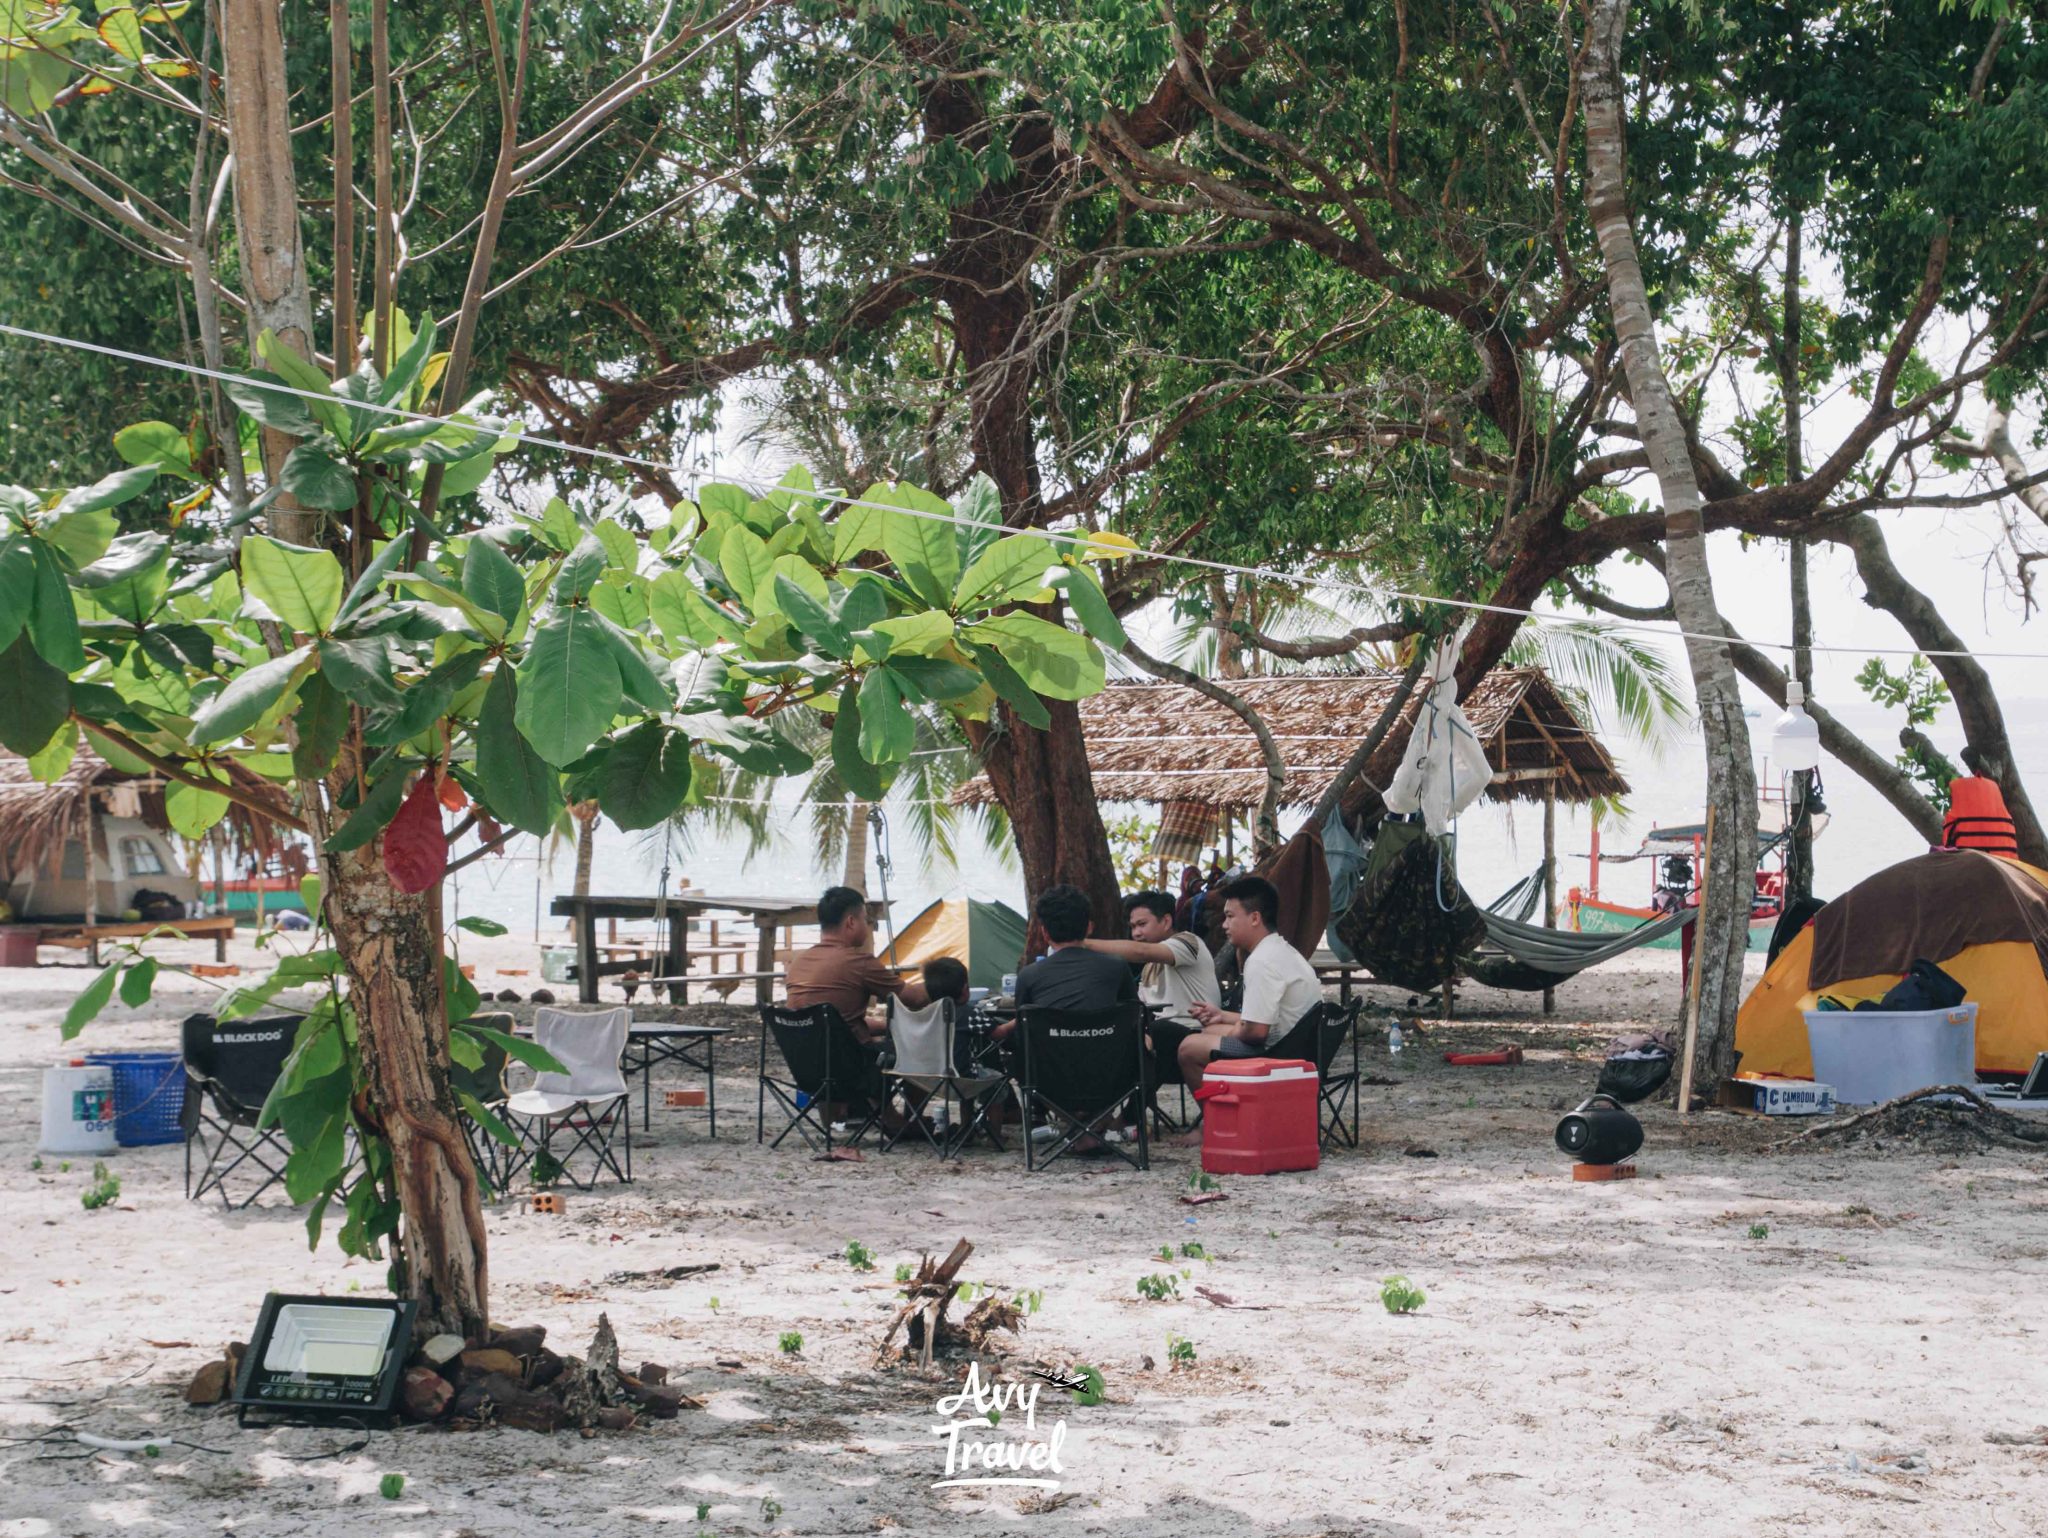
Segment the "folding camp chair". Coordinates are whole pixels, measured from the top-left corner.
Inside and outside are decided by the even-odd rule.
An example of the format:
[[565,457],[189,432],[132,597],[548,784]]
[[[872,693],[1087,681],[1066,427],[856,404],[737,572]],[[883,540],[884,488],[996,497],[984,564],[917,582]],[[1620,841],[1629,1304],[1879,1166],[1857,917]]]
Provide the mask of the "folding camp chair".
[[[974,1065],[972,1046],[959,1029],[953,1000],[942,999],[916,1011],[892,999],[889,1006],[889,1028],[894,1060],[882,1068],[884,1085],[900,1084],[906,1092],[905,1125],[885,1135],[881,1147],[885,1152],[914,1130],[942,1157],[958,1154],[978,1136],[984,1136],[999,1150],[1005,1147],[988,1114],[1007,1089],[1009,1080],[1002,1073]],[[937,1095],[945,1107],[958,1100],[960,1116],[950,1119],[944,1133],[932,1127],[909,1097],[912,1091],[926,1097]]]
[[[623,1184],[631,1181],[630,1105],[621,1063],[630,1030],[631,1012],[625,1007],[578,1012],[542,1007],[535,1013],[535,1042],[569,1070],[566,1074],[539,1072],[531,1086],[507,1097],[504,1110],[522,1141],[522,1149],[501,1164],[501,1177],[508,1182],[545,1152],[564,1178],[581,1190],[591,1190],[607,1171]],[[575,1167],[580,1155],[590,1155],[590,1179],[580,1178]],[[557,1152],[554,1139],[563,1129],[575,1135],[565,1150]],[[614,1153],[614,1138],[624,1132],[624,1167]]]
[[[1358,1144],[1359,1092],[1360,1071],[1356,1028],[1364,1000],[1358,999],[1342,1005],[1323,1000],[1312,1006],[1278,1042],[1270,1043],[1260,1055],[1272,1059],[1296,1059],[1314,1062],[1319,1076],[1320,1143],[1327,1147],[1334,1136],[1350,1148]],[[1348,1040],[1350,1047],[1349,1069],[1339,1067],[1340,1053]]]
[[[451,1068],[451,1084],[459,1095],[466,1094],[503,1124],[505,1107],[510,1093],[505,1079],[510,1059],[505,1047],[486,1039],[477,1043],[483,1059],[475,1069],[455,1061]],[[474,1167],[491,1191],[503,1196],[519,1151],[509,1147],[487,1130],[465,1106],[457,1112]],[[496,1012],[474,1016],[470,1022],[510,1036],[517,1024],[510,1013]]]
[[[1024,1045],[1024,1080],[1021,1086],[1026,1132],[1027,1168],[1035,1170],[1069,1153],[1084,1136],[1098,1136],[1106,1149],[1141,1170],[1149,1168],[1148,1072],[1144,1042],[1144,1014],[1138,1002],[1128,1001],[1102,1010],[1074,1011],[1027,1007],[1019,1013]],[[1136,1154],[1104,1134],[1134,1122],[1137,1130]],[[1039,1112],[1055,1130],[1042,1151],[1029,1129]]]
[[[789,1118],[770,1146],[777,1147],[794,1129],[807,1145],[831,1154],[836,1142],[853,1146],[877,1124],[886,1099],[876,1054],[861,1043],[834,1005],[820,1004],[801,1009],[772,1005],[761,1006],[763,1029],[760,1046],[760,1086],[757,1096],[757,1143],[764,1139],[766,1103],[771,1092]],[[851,1134],[835,1139],[829,1107],[844,1102]],[[771,1074],[767,1043],[772,1035],[789,1077]]]
[[[230,1209],[247,1208],[273,1186],[282,1183],[290,1146],[279,1125],[258,1130],[258,1117],[294,1046],[302,1016],[290,1015],[219,1022],[209,1014],[187,1017],[180,1032],[186,1084],[181,1116],[185,1135],[185,1176],[187,1199],[197,1200],[214,1191]],[[239,1202],[229,1195],[228,1179],[247,1166],[246,1175],[262,1178]],[[194,1142],[202,1155],[196,1181],[193,1166]]]

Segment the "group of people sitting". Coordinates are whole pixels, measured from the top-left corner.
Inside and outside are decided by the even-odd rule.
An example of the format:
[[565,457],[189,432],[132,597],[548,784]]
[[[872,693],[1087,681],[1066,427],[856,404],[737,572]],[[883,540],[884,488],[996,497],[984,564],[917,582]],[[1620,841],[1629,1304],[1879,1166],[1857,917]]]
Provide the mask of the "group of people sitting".
[[[1237,955],[1242,988],[1240,1007],[1226,1011],[1215,959],[1201,937],[1175,928],[1175,899],[1148,889],[1122,899],[1129,939],[1095,938],[1090,901],[1079,888],[1061,883],[1040,893],[1033,910],[1046,953],[1016,974],[1015,1007],[1092,1011],[1135,1000],[1149,1006],[1147,1035],[1158,1083],[1177,1076],[1194,1089],[1213,1057],[1256,1057],[1282,1039],[1321,998],[1321,985],[1309,961],[1277,931],[1280,898],[1272,882],[1247,874],[1221,888],[1223,932]],[[831,1004],[863,1044],[877,1048],[888,1039],[887,1005],[892,1000],[913,1011],[945,999],[964,1009],[968,1002],[968,969],[953,956],[927,960],[915,980],[884,964],[873,955],[874,935],[864,894],[844,886],[829,889],[818,903],[819,943],[793,956],[787,967],[787,1001],[792,1009]],[[1017,1024],[1011,1019],[992,1033],[1007,1050]]]

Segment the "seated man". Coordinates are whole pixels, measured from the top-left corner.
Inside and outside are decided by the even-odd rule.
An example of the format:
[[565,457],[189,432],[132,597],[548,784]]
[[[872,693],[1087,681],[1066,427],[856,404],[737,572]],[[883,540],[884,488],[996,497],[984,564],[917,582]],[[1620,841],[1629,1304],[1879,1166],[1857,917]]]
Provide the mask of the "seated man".
[[1047,956],[1019,973],[1015,997],[1019,1009],[1032,1006],[1066,1010],[1096,1010],[1139,997],[1135,977],[1126,962],[1086,947],[1091,927],[1090,905],[1085,893],[1070,884],[1052,886],[1040,895],[1034,911],[1051,947]]
[[1154,1016],[1147,1029],[1147,1043],[1153,1057],[1154,1085],[1176,1081],[1179,1043],[1200,1029],[1191,1010],[1195,1004],[1220,1005],[1221,997],[1214,959],[1205,943],[1193,933],[1175,930],[1175,900],[1165,892],[1148,890],[1130,894],[1123,901],[1130,940],[1087,939],[1085,947],[1142,968],[1138,985],[1140,1000],[1153,1008]]
[[1269,1039],[1278,1042],[1322,997],[1321,985],[1308,961],[1274,930],[1279,910],[1278,892],[1271,882],[1256,876],[1243,876],[1222,887],[1225,935],[1243,955],[1244,994],[1240,1011],[1229,1012],[1207,1003],[1194,1003],[1189,1010],[1204,1029],[1182,1041],[1179,1057],[1182,1074],[1189,1086],[1198,1088],[1212,1053],[1228,1057],[1259,1057]]
[[907,981],[872,956],[873,933],[863,893],[841,885],[827,890],[818,902],[819,943],[793,955],[786,968],[787,1001],[791,1008],[800,1009],[828,1003],[835,1007],[861,1041],[872,1046],[887,1038],[885,1019],[868,1020],[869,1002],[897,997],[909,1008],[922,1008],[928,1001],[925,984]]

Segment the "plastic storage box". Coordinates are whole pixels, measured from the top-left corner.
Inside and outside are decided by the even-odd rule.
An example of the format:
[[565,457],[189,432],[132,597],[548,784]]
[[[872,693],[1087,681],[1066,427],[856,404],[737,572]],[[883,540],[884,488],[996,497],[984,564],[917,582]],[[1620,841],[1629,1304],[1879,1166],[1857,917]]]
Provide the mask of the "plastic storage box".
[[1921,1011],[1805,1011],[1815,1081],[1831,1085],[1840,1104],[1871,1105],[1930,1086],[1975,1083],[1977,1003],[1966,1002],[1952,1009]]

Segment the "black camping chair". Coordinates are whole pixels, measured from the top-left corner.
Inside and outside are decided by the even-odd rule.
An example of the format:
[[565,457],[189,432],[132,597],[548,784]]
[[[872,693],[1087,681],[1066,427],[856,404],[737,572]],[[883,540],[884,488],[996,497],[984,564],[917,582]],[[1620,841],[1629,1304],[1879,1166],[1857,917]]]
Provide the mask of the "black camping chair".
[[[1091,1135],[1102,1139],[1101,1145],[1139,1170],[1149,1169],[1149,1071],[1144,1042],[1144,1013],[1135,1000],[1102,1009],[1082,1011],[1027,1007],[1019,1014],[1024,1046],[1022,1095],[1026,1133],[1027,1169],[1036,1170],[1073,1151],[1075,1143]],[[1138,1130],[1135,1157],[1127,1145],[1107,1141],[1104,1132],[1133,1122]],[[1031,1134],[1031,1125],[1041,1112],[1055,1132],[1042,1151]]]
[[[836,1143],[854,1147],[877,1124],[886,1098],[877,1054],[862,1044],[834,1006],[821,1004],[799,1009],[775,1005],[763,1005],[757,1108],[757,1144],[765,1137],[767,1099],[771,1093],[789,1119],[769,1146],[776,1147],[795,1129],[808,1145],[830,1154]],[[844,1102],[850,1134],[834,1140],[829,1106]],[[772,1035],[788,1077],[772,1075],[767,1046]]]
[[[302,1015],[287,1015],[219,1022],[208,1014],[189,1016],[181,1027],[181,1049],[187,1081],[181,1121],[185,1137],[185,1177],[187,1198],[195,1201],[214,1191],[230,1210],[249,1207],[272,1186],[281,1184],[290,1147],[279,1125],[258,1130],[258,1117],[293,1048]],[[227,1180],[244,1166],[261,1181],[238,1202],[229,1195]],[[199,1144],[200,1168],[194,1179],[194,1142]]]
[[[1348,1147],[1357,1147],[1359,1134],[1359,1064],[1357,1026],[1364,1001],[1356,998],[1347,1005],[1323,1000],[1313,1005],[1277,1043],[1269,1043],[1260,1055],[1270,1059],[1292,1059],[1313,1061],[1319,1076],[1320,1143],[1327,1147],[1334,1137]],[[1339,1067],[1340,1056],[1347,1040],[1350,1046],[1349,1069]]]
[[[509,1093],[506,1080],[510,1057],[503,1045],[486,1039],[478,1042],[483,1062],[473,1069],[455,1061],[451,1067],[451,1085],[460,1095],[466,1094],[505,1125],[504,1112]],[[491,1192],[503,1196],[520,1153],[497,1138],[464,1105],[457,1114],[476,1170]],[[497,1012],[475,1015],[470,1022],[509,1035],[515,1033],[516,1021],[510,1013]]]

